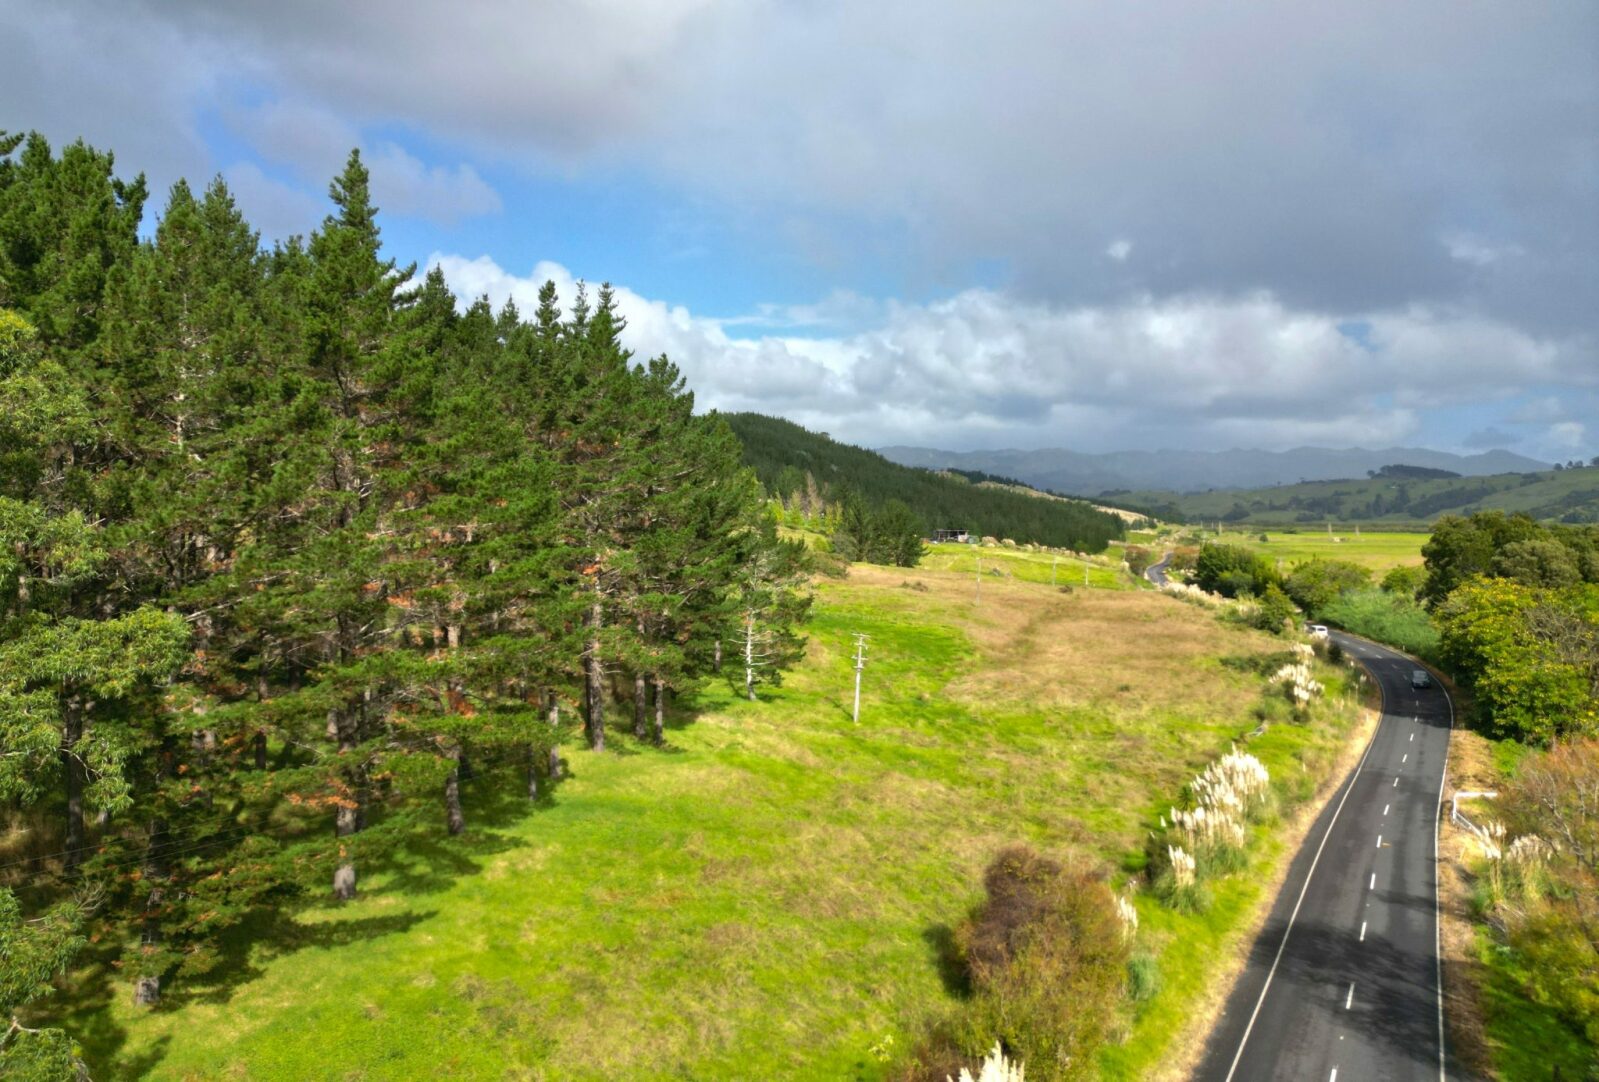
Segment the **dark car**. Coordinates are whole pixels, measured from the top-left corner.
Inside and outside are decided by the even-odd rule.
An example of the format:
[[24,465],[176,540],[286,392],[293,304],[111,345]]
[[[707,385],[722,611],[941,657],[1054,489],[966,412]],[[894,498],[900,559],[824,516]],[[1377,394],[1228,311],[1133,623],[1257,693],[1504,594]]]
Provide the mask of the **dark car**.
[[1425,689],[1432,687],[1432,680],[1430,675],[1426,670],[1420,669],[1416,669],[1412,671],[1411,680],[1411,685],[1413,689]]

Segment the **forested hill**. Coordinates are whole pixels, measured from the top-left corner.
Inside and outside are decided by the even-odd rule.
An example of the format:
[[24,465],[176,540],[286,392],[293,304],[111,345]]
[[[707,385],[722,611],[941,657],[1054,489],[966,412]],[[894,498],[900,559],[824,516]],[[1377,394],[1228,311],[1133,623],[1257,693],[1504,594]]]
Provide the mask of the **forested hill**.
[[1545,471],[1473,477],[1416,475],[1394,467],[1371,478],[1311,482],[1256,489],[1220,489],[1204,493],[1138,492],[1125,497],[1148,504],[1167,502],[1175,504],[1184,520],[1276,525],[1333,521],[1425,526],[1445,514],[1468,514],[1492,510],[1523,513],[1534,519],[1575,524],[1599,522],[1599,462],[1585,466],[1574,463]]
[[893,463],[877,453],[837,441],[785,420],[751,412],[721,415],[744,444],[744,463],[753,468],[769,493],[789,504],[819,501],[830,505],[854,493],[874,508],[893,500],[903,501],[930,529],[965,529],[972,533],[1093,552],[1102,551],[1112,539],[1123,537],[1122,521],[1083,502],[1043,498],[1004,489],[974,485],[965,479]]

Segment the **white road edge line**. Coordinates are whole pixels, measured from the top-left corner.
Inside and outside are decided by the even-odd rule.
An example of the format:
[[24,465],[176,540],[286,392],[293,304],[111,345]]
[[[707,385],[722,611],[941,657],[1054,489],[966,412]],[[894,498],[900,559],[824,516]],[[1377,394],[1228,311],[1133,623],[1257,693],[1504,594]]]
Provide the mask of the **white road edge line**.
[[[1439,1051],[1439,1082],[1447,1082],[1446,1054],[1443,992],[1441,966],[1441,921],[1438,879],[1439,857],[1439,836],[1441,828],[1441,806],[1447,780],[1447,757],[1448,745],[1446,741],[1445,766],[1441,773],[1437,802],[1435,808],[1434,869],[1435,933],[1435,981],[1437,993],[1437,1020]],[[1453,719],[1453,709],[1452,700],[1446,688],[1442,688],[1448,710],[1449,727],[1446,733],[1446,740],[1452,739]]]
[[1337,1068],[1333,1068],[1330,1075],[1329,1082],[1336,1082],[1338,1072]]
[[1399,780],[1397,776],[1393,780],[1393,787],[1397,788],[1398,780]]
[[[1254,1025],[1268,992],[1317,865],[1339,815],[1360,774],[1382,728],[1381,717],[1364,753],[1349,781],[1319,844],[1296,901],[1266,980],[1224,1081],[1231,1082]],[[1381,713],[1386,716],[1386,694],[1379,679],[1377,683],[1381,700]],[[1440,1026],[1442,1016],[1440,999]]]

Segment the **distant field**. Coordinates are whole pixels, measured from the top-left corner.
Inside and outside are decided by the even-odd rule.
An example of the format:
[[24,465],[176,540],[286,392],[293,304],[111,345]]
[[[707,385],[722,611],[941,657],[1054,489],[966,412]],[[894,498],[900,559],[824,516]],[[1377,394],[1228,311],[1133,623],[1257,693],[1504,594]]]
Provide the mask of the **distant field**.
[[[1295,563],[1318,557],[1358,563],[1379,574],[1395,566],[1422,564],[1421,548],[1431,535],[1424,533],[1361,531],[1358,537],[1353,530],[1336,528],[1331,536],[1324,530],[1317,532],[1289,533],[1257,529],[1250,532],[1226,530],[1218,539],[1227,543],[1246,546],[1270,558],[1281,560],[1284,569]],[[1258,540],[1263,533],[1269,539],[1264,542]]]
[[986,580],[998,578],[1041,584],[1069,585],[1103,589],[1132,589],[1138,584],[1120,568],[1120,550],[1113,547],[1110,556],[1086,560],[1040,552],[1032,553],[1003,547],[989,548],[958,544],[934,544],[928,546],[922,565],[928,569],[966,574],[974,583],[980,559]]
[[[259,939],[239,938],[221,985],[173,989],[159,1012],[135,1011],[126,982],[96,970],[78,974],[72,1031],[84,1038],[96,1077],[170,1079],[427,1078],[504,1079],[882,1079],[930,1020],[961,1002],[940,975],[940,947],[979,896],[981,868],[1002,845],[1018,840],[1127,871],[1139,866],[1143,838],[1192,773],[1237,741],[1292,785],[1307,786],[1339,747],[1349,711],[1329,708],[1315,725],[1275,725],[1253,739],[1265,665],[1285,649],[1279,640],[1221,624],[1208,612],[1144,590],[1049,590],[1047,557],[984,551],[1005,574],[984,579],[981,604],[973,605],[969,553],[934,552],[951,570],[856,567],[847,580],[822,584],[808,658],[784,685],[750,705],[723,684],[706,689],[672,725],[668,750],[632,744],[618,724],[612,753],[567,749],[573,775],[540,807],[490,797],[510,787],[466,785],[470,830],[461,840],[435,833],[396,850],[386,871],[363,877],[360,899],[287,917]],[[1219,950],[1245,926],[1283,846],[1266,840],[1247,873],[1218,882],[1209,913],[1185,918],[1139,895],[1144,942],[1159,955],[1164,989],[1131,1020],[1128,1040],[1101,1058],[1104,1078],[1137,1078],[1160,1066],[1205,989]],[[851,635],[871,634],[861,725],[849,722]]]

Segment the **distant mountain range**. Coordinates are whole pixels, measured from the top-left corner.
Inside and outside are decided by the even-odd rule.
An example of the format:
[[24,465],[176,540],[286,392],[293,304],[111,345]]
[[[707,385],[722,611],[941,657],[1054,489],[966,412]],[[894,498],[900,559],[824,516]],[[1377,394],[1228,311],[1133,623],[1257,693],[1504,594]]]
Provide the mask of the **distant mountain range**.
[[1171,451],[1131,451],[1095,454],[1058,449],[954,452],[922,447],[892,446],[878,449],[885,458],[904,465],[936,469],[956,468],[1012,477],[1038,487],[1073,495],[1089,496],[1126,491],[1200,492],[1212,489],[1261,488],[1304,481],[1366,478],[1368,472],[1397,464],[1447,470],[1469,477],[1549,470],[1549,464],[1501,449],[1468,456],[1417,448],[1358,449],[1300,448],[1285,451],[1233,450],[1218,452]]

